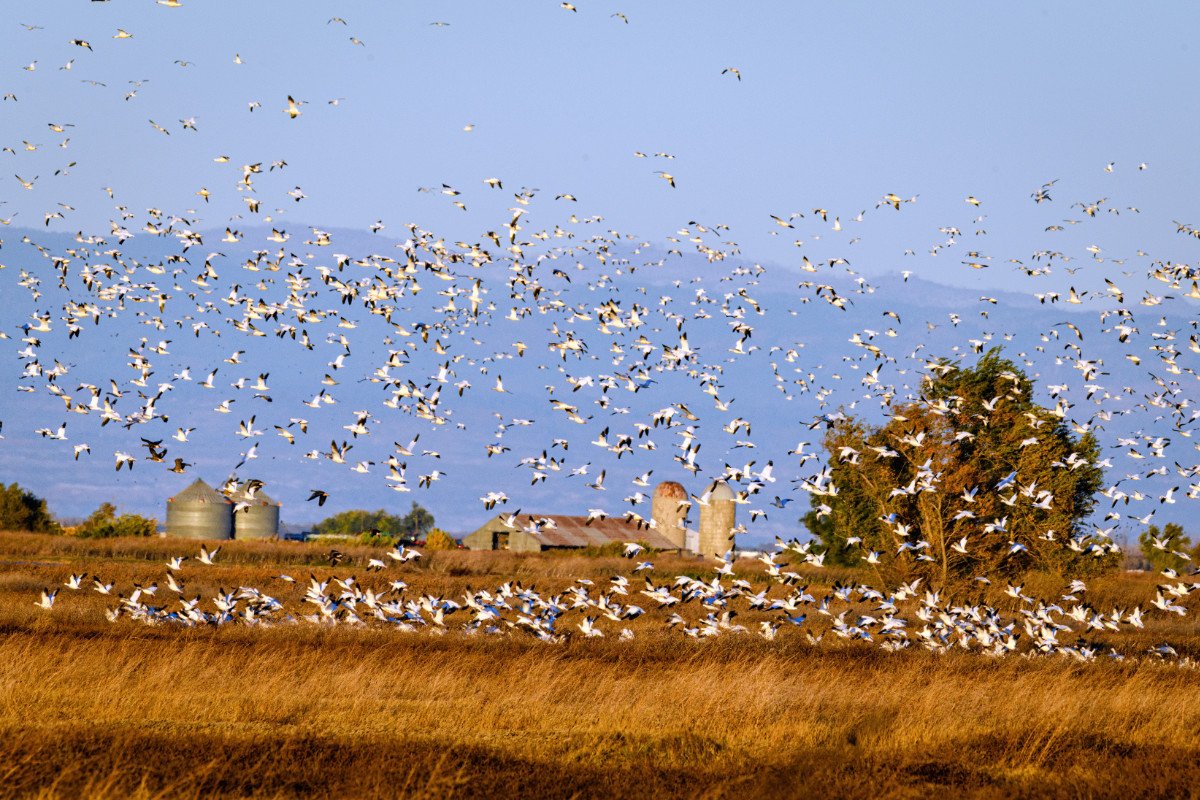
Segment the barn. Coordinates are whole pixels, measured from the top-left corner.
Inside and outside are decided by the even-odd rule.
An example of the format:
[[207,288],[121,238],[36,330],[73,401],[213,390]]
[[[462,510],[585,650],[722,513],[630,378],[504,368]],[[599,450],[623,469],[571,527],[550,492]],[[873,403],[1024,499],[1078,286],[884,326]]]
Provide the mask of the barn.
[[725,481],[713,482],[698,499],[700,506],[698,531],[687,527],[687,514],[692,504],[684,487],[674,481],[664,481],[656,487],[652,497],[650,527],[643,520],[640,525],[623,517],[591,518],[586,516],[521,514],[517,520],[508,515],[498,515],[464,538],[463,543],[470,550],[508,550],[516,552],[539,552],[550,550],[605,546],[612,543],[641,542],[658,551],[694,553],[709,556],[720,556],[735,547],[737,499]]
[[[464,538],[463,543],[470,550],[508,550],[516,552],[535,552],[605,546],[613,543],[640,542],[660,551],[680,551],[680,546],[656,531],[618,517],[592,520],[589,525],[588,516],[522,514],[515,528],[507,525],[508,515],[498,515]],[[527,524],[531,519],[536,525]]]

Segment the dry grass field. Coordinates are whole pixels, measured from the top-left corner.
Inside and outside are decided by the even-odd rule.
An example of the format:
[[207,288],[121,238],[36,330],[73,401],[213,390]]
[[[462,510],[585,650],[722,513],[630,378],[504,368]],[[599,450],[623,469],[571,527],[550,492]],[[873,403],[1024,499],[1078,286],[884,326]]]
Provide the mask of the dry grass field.
[[[1187,797],[1200,795],[1200,671],[1146,657],[1081,664],[1064,657],[995,658],[968,653],[886,652],[873,645],[826,639],[817,647],[786,630],[772,643],[751,632],[695,641],[665,627],[659,614],[630,622],[634,640],[574,638],[548,645],[530,637],[419,633],[311,625],[185,629],[104,618],[115,601],[92,590],[62,591],[52,611],[34,606],[41,590],[83,570],[117,583],[114,592],[163,579],[168,556],[196,553],[198,544],[179,540],[83,540],[0,533],[0,799],[14,797],[798,797],[875,798],[885,796]],[[229,542],[211,568],[188,562],[180,573],[191,590],[209,596],[219,588],[255,584],[296,608],[302,589],[274,578],[282,571],[298,577],[357,574],[364,585],[401,577],[416,591],[450,596],[514,579],[558,592],[580,576],[602,581],[631,567],[621,559],[441,552],[372,576],[363,571],[369,548],[345,547],[351,563],[331,570],[320,545]],[[1121,646],[1133,652],[1168,641],[1184,656],[1200,654],[1191,614],[1171,620],[1155,616],[1137,636],[1122,633]],[[1154,595],[1154,576],[1121,575],[1090,586],[1093,602],[1132,605]],[[702,562],[659,557],[652,578],[665,582],[683,571],[712,576]]]

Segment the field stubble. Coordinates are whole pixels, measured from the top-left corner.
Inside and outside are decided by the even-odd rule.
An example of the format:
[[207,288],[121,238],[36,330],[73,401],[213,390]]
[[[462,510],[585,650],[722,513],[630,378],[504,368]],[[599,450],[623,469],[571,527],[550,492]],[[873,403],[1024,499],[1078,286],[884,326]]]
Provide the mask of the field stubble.
[[[112,600],[93,592],[63,592],[49,613],[33,606],[39,591],[79,571],[98,574],[124,588],[162,578],[166,557],[194,552],[196,544],[175,540],[93,542],[0,533],[0,797],[374,797],[789,797],[804,793],[852,798],[920,795],[1185,797],[1200,794],[1200,673],[1150,660],[1080,665],[1064,659],[991,658],[972,654],[886,653],[870,646],[829,642],[815,648],[798,635],[767,642],[752,634],[696,642],[646,620],[632,641],[574,639],[556,646],[525,638],[420,634],[307,626],[178,630],[103,618]],[[439,552],[383,575],[404,578],[415,591],[450,595],[516,578],[553,591],[584,575],[599,581],[630,567],[619,559]],[[209,595],[219,586],[254,585],[287,595],[276,574],[345,575],[362,569],[322,566],[323,549],[297,544],[227,543],[216,567],[184,566],[189,588]],[[1153,577],[1119,576],[1093,586],[1097,598],[1130,605],[1153,593]],[[1200,652],[1190,617],[1147,627],[1145,644],[1168,639],[1182,651]],[[655,581],[707,568],[694,561],[659,558]],[[359,564],[369,550],[343,548]]]

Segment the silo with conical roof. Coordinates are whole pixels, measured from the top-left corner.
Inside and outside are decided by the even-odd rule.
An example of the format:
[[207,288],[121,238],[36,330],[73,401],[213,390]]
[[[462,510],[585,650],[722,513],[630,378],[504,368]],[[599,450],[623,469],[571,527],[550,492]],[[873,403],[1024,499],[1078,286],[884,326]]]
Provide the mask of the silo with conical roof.
[[658,484],[654,490],[651,509],[656,531],[668,539],[682,550],[686,547],[686,530],[684,524],[690,505],[687,492],[681,484],[673,481],[665,481]]
[[699,536],[700,554],[706,556],[721,556],[734,547],[734,528],[736,524],[736,505],[734,493],[725,481],[717,481],[707,489],[707,504],[701,506],[699,518]]
[[231,539],[233,534],[232,504],[229,499],[199,478],[189,486],[167,501],[166,526],[166,535],[197,539]]
[[278,536],[279,528],[280,506],[259,488],[251,494],[248,490],[249,484],[241,484],[231,497],[234,503],[233,522],[234,539],[270,539]]

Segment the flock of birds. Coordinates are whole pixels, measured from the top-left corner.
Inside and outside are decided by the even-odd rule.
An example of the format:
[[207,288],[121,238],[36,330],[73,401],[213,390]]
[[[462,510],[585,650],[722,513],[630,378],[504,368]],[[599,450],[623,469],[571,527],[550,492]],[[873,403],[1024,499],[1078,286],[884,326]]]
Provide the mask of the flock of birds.
[[[1186,300],[1200,298],[1200,270],[1181,260],[1072,244],[1072,231],[1102,238],[1104,221],[1136,217],[1141,210],[1103,196],[1062,204],[1063,183],[1047,180],[1029,194],[1036,211],[1052,210],[1034,251],[1007,258],[987,253],[986,198],[966,196],[962,213],[895,258],[957,260],[964,270],[1008,269],[1035,288],[1036,310],[1070,317],[1035,330],[1005,323],[997,296],[913,322],[902,289],[919,268],[903,269],[886,296],[856,265],[872,216],[914,214],[918,198],[889,191],[857,213],[814,203],[763,215],[769,234],[793,239],[795,264],[769,267],[747,261],[728,224],[692,219],[658,243],[610,227],[570,192],[547,193],[481,174],[475,193],[510,198],[503,216],[476,233],[446,235],[409,222],[390,240],[380,218],[360,237],[284,223],[285,209],[309,199],[284,156],[239,160],[219,150],[210,159],[226,177],[194,191],[206,207],[216,196],[236,195],[242,210],[212,227],[197,210],[136,209],[105,187],[114,209],[104,231],[61,233],[76,207],[55,197],[39,222],[0,247],[6,301],[24,320],[0,334],[20,365],[8,414],[46,415],[20,435],[45,448],[44,460],[83,467],[99,448],[81,437],[115,441],[110,464],[121,478],[155,469],[185,474],[199,463],[231,472],[228,487],[270,459],[279,473],[312,462],[337,479],[297,491],[317,508],[354,501],[342,480],[377,475],[389,491],[437,490],[452,482],[477,488],[483,511],[529,506],[538,487],[621,501],[588,502],[590,519],[614,516],[652,526],[645,489],[672,470],[732,483],[752,525],[777,524],[793,500],[837,494],[819,452],[819,432],[851,415],[885,414],[918,399],[923,378],[951,368],[940,356],[964,359],[998,345],[1043,379],[1054,420],[1102,438],[1108,510],[1061,546],[1111,553],[1124,525],[1139,533],[1177,502],[1200,498],[1200,465],[1189,445],[1200,413],[1192,398],[1200,331]],[[429,632],[525,633],[558,642],[574,627],[585,636],[626,636],[623,622],[661,609],[667,625],[699,638],[740,632],[739,611],[765,614],[752,631],[769,638],[804,623],[815,615],[829,618],[828,634],[896,649],[913,646],[986,652],[1061,652],[1085,659],[1116,653],[1059,640],[1064,635],[1141,628],[1143,608],[1092,610],[1075,583],[1061,600],[1038,600],[1011,586],[1012,611],[952,601],[931,587],[842,585],[817,602],[778,559],[792,553],[819,567],[812,545],[783,542],[766,560],[767,586],[733,577],[731,556],[710,583],[684,578],[663,586],[620,575],[603,587],[581,580],[552,597],[512,582],[457,599],[409,596],[403,581],[364,589],[354,578],[310,582],[301,613],[253,586],[188,600],[175,563],[165,584],[180,601],[156,606],[156,587],[135,587],[109,614],[156,624],[376,624]],[[19,168],[14,189],[40,199],[78,165],[63,155],[81,129],[60,116],[3,143],[6,158],[38,158],[47,170]],[[1008,516],[976,517],[969,507],[990,493],[1009,507],[1046,510],[1061,501],[1016,471],[1003,486],[978,487],[956,501],[962,553],[977,535],[1005,533]],[[830,454],[841,461],[906,455],[920,462],[926,432],[913,427],[882,451]],[[1196,582],[1173,573],[1145,613],[1181,614]],[[669,194],[686,170],[671,152],[633,152],[659,166],[655,188]],[[418,188],[429,200],[466,212],[470,189],[445,183]],[[293,93],[273,102],[281,124],[304,126],[308,101]],[[938,416],[987,415],[1009,398],[1002,394],[971,410],[945,400],[927,405]],[[93,35],[57,43],[88,62],[105,49]],[[200,135],[196,116],[169,128],[151,120],[152,137]],[[930,543],[916,531],[896,531],[900,548],[920,558]],[[517,509],[503,513],[512,528],[537,531],[546,521]],[[926,468],[907,492],[938,492],[942,475]],[[730,65],[712,75],[741,87],[753,77]],[[823,326],[810,342],[793,334],[805,318]],[[137,77],[119,105],[133,104],[149,82]],[[1200,229],[1175,221],[1173,231],[1191,245]],[[1160,539],[1155,546],[1189,562],[1179,543]],[[35,60],[23,67],[32,92],[41,74]],[[112,34],[116,44],[139,35],[131,25]],[[818,432],[786,451],[796,430]],[[873,566],[884,554],[867,549],[861,559]],[[254,99],[247,114],[272,107]],[[24,102],[11,90],[2,103]]]
[[[351,574],[303,581],[285,573],[274,577],[281,588],[300,598],[290,605],[276,596],[281,591],[251,586],[218,589],[212,597],[190,596],[187,580],[206,578],[185,565],[186,556],[171,557],[162,583],[134,584],[127,595],[97,575],[90,576],[91,589],[117,601],[104,612],[111,623],[126,620],[151,626],[201,627],[306,625],[385,629],[409,634],[523,637],[558,645],[575,637],[635,639],[630,622],[641,618],[656,623],[644,631],[666,631],[695,639],[742,635],[773,641],[795,635],[814,647],[824,640],[865,643],[893,653],[917,647],[938,653],[967,652],[990,656],[1062,656],[1074,661],[1121,660],[1142,655],[1190,668],[1199,663],[1163,642],[1134,655],[1087,637],[1144,629],[1144,615],[1187,615],[1182,603],[1196,585],[1177,579],[1161,586],[1149,607],[1097,609],[1087,599],[1087,584],[1072,579],[1060,597],[1047,602],[1028,595],[1021,584],[1005,586],[1008,608],[956,600],[915,580],[886,590],[854,582],[836,583],[818,599],[784,558],[812,566],[822,563],[810,544],[792,539],[757,557],[762,569],[736,571],[733,551],[722,555],[711,581],[685,575],[656,584],[650,576],[656,567],[647,559],[603,582],[581,577],[553,594],[510,580],[493,589],[469,590],[457,598],[409,591],[414,572],[387,579],[379,573],[421,558],[419,551],[399,545],[366,562],[367,580]],[[88,590],[89,575],[72,573],[63,586],[73,592]],[[194,562],[212,567],[221,548],[202,547]],[[59,589],[44,589],[36,605],[52,611]],[[623,552],[631,561],[645,555],[642,545],[630,541]],[[329,563],[337,565],[345,558],[332,550]]]

